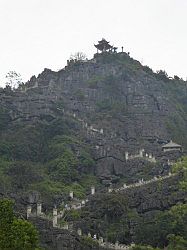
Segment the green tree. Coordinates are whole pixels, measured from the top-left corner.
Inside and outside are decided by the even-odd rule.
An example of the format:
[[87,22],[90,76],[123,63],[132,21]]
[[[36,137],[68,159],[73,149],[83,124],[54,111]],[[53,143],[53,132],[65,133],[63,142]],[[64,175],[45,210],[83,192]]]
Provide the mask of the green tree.
[[5,199],[4,200],[0,200],[0,250],[11,249],[10,246],[10,232],[11,226],[13,222],[14,218],[13,211],[13,202],[9,200]]
[[14,220],[11,226],[11,237],[10,235],[11,243],[11,249],[18,250],[31,250],[36,249],[38,241],[38,234],[36,230],[32,224],[27,221],[19,219],[14,219]]
[[86,60],[86,54],[82,52],[77,52],[73,54],[71,54],[70,59],[70,60],[74,60],[81,61]]
[[184,157],[183,157],[173,166],[172,171],[172,172],[177,173],[181,173],[183,177],[181,181],[179,182],[180,186],[180,188],[184,190],[185,191],[187,191],[187,156]]
[[0,202],[0,250],[38,250],[38,234],[36,230],[33,225],[29,222],[24,220],[18,219],[14,217],[13,208],[13,202],[7,199],[1,199]]
[[4,130],[4,128],[5,130],[7,126],[11,120],[11,118],[8,112],[8,110],[2,107],[0,107],[0,131]]
[[15,89],[21,84],[23,83],[22,79],[20,74],[15,71],[9,71],[6,76],[7,82],[6,81],[6,86],[8,86],[12,89],[14,90]]
[[61,156],[49,162],[49,170],[50,176],[53,180],[58,181],[63,181],[64,183],[68,183],[74,180],[78,177],[78,173],[76,168],[77,162],[77,160],[71,149],[66,149],[68,148],[63,147],[64,152],[62,152]]
[[168,74],[165,72],[167,71],[159,70],[156,72],[156,75],[157,79],[162,80],[166,82],[170,81],[169,80]]
[[182,250],[187,249],[187,239],[186,241],[183,237],[174,235],[175,234],[172,234],[168,235],[169,244],[167,248],[167,250]]

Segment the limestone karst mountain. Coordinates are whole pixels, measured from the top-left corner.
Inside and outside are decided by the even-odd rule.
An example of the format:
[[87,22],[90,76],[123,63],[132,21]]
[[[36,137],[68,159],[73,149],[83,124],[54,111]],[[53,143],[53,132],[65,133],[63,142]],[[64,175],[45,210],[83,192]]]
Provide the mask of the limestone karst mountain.
[[[65,68],[57,72],[46,69],[37,77],[33,76],[29,81],[13,91],[9,88],[0,89],[0,194],[14,198],[17,202],[18,210],[23,211],[28,202],[33,204],[40,200],[44,201],[47,211],[54,203],[58,205],[67,200],[69,191],[73,190],[78,199],[88,196],[91,185],[95,185],[101,192],[109,185],[117,186],[124,182],[128,184],[136,182],[140,179],[151,179],[155,176],[162,175],[167,175],[171,168],[172,163],[185,153],[187,146],[187,83],[179,78],[169,79],[163,70],[155,74],[148,66],[143,66],[137,61],[132,58],[125,52],[118,53],[114,50],[97,54],[90,60],[70,60]],[[165,209],[184,201],[184,194],[180,193],[177,198],[172,196],[173,192],[177,192],[174,187],[170,189],[166,184],[164,194],[160,194],[159,187],[145,191],[147,197],[141,213]],[[159,201],[169,193],[171,201],[157,205],[148,204],[147,200],[154,194],[154,189],[158,192]],[[139,198],[144,194],[140,191],[139,193],[131,193],[135,200],[130,200],[131,208],[141,207]],[[164,152],[162,146],[172,140],[178,144],[177,150]],[[104,205],[99,198],[92,204],[92,208],[101,204],[101,212]],[[83,226],[90,229],[85,222],[86,216],[83,216]],[[100,226],[100,233],[107,228]],[[94,217],[92,209],[89,214]],[[131,234],[127,240],[129,244]],[[96,219],[91,221],[96,224]],[[95,228],[99,229],[97,224]]]
[[[1,106],[5,110],[9,122],[7,127],[11,129],[19,124],[31,127],[40,122],[46,123],[52,127],[58,119],[71,119],[75,127],[73,132],[88,144],[97,162],[93,172],[100,176],[119,175],[124,175],[123,171],[125,163],[125,152],[136,154],[140,149],[144,149],[148,153],[156,156],[160,154],[162,144],[167,142],[172,139],[181,144],[186,148],[186,129],[187,125],[186,116],[186,105],[187,86],[185,82],[162,77],[158,74],[154,74],[148,67],[144,67],[138,62],[129,57],[124,51],[123,53],[100,54],[96,54],[92,60],[86,61],[70,62],[63,70],[56,72],[46,69],[37,77],[34,77],[17,91],[13,92],[8,92],[5,90],[1,90]],[[37,157],[40,152],[35,152]]]

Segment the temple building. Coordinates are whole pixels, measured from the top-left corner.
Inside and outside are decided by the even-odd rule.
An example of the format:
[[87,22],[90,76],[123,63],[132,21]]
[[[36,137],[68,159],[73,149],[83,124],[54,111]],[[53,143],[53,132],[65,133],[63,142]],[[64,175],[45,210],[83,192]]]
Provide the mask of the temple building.
[[[99,51],[103,52],[112,51],[113,47],[114,46],[110,45],[108,41],[106,41],[103,37],[102,40],[97,42],[99,43],[95,45],[94,43],[94,45],[97,49],[97,54],[98,52]],[[115,52],[117,48],[115,46]]]
[[171,151],[180,151],[181,153],[182,149],[182,146],[173,142],[172,143],[172,139],[171,141],[163,146],[162,145],[162,149],[164,152]]

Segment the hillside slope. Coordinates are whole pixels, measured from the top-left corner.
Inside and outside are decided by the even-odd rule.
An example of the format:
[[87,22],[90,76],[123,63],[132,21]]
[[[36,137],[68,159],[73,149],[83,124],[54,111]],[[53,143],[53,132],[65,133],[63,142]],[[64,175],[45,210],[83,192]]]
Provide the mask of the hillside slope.
[[[95,54],[93,59],[84,61],[70,61],[65,68],[57,72],[46,69],[37,77],[33,76],[29,81],[13,91],[8,88],[0,89],[0,192],[2,197],[6,196],[14,198],[17,202],[18,210],[23,211],[28,203],[36,204],[39,200],[44,202],[46,211],[55,204],[59,205],[63,202],[68,200],[69,192],[72,190],[77,198],[81,199],[86,197],[92,185],[96,186],[98,190],[103,191],[107,185],[117,186],[124,182],[133,183],[143,178],[150,179],[155,176],[168,174],[171,168],[172,163],[184,154],[178,151],[172,152],[162,152],[162,146],[170,140],[182,145],[185,154],[187,147],[187,83],[176,77],[170,80],[163,72],[155,73],[148,67],[142,65],[124,52],[122,53],[109,53]],[[173,198],[171,205],[185,200],[183,192],[180,200]],[[167,205],[163,207],[158,207],[155,209],[166,209],[171,206]],[[150,211],[156,208],[150,206]],[[178,192],[174,188],[173,193]]]

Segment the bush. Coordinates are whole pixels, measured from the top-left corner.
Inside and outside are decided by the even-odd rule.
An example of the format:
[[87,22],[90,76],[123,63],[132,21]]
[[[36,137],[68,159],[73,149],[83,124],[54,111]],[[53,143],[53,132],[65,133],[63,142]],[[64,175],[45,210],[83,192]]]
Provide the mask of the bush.
[[27,221],[19,219],[14,218],[13,209],[13,202],[9,200],[4,199],[2,200],[1,198],[0,203],[0,249],[5,250],[35,250],[39,249],[38,246],[38,234],[36,230],[32,224]]

